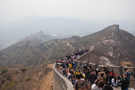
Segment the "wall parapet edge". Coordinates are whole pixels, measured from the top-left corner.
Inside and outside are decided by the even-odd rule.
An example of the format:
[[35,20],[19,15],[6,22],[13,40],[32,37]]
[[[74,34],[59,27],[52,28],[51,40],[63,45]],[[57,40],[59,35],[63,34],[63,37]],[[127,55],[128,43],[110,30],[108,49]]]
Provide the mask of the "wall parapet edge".
[[73,87],[72,83],[70,82],[72,81],[70,81],[59,72],[57,70],[55,67],[56,64],[54,64],[53,67],[53,79],[54,81],[53,86],[53,90],[74,90]]

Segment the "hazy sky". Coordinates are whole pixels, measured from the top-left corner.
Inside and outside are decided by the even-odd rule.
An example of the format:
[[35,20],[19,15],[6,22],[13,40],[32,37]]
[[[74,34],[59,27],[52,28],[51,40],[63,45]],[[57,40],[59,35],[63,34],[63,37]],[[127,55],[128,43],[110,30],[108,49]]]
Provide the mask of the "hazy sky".
[[74,18],[87,19],[92,20],[90,19],[97,20],[110,20],[108,19],[115,20],[120,20],[131,21],[129,20],[135,21],[135,0],[0,0],[0,24],[3,25],[9,24],[18,20],[20,20],[26,17],[34,16],[39,17],[45,17],[47,16],[52,17],[56,16],[68,18]]

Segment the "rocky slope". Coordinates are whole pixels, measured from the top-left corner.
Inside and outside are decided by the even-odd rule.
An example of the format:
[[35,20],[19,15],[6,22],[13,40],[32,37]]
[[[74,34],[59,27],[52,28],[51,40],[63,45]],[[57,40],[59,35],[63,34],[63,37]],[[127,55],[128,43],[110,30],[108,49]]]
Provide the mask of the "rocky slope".
[[86,46],[86,47],[99,52],[116,58],[120,58],[121,60],[135,62],[135,50],[134,52],[135,48],[135,37],[131,34],[126,31],[125,31],[121,29],[120,30],[118,25],[112,25],[114,26],[110,26],[99,32],[95,33],[94,34],[83,37],[81,41],[84,45],[82,46]]

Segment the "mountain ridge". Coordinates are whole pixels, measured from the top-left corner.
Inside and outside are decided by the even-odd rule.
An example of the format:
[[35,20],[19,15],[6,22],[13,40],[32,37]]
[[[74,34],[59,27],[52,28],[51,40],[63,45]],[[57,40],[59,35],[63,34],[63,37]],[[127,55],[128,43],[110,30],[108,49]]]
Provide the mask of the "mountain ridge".
[[68,37],[70,37],[74,35],[84,36],[94,32],[111,24],[116,22],[120,24],[122,28],[123,28],[134,34],[135,32],[135,28],[134,21],[131,20],[130,23],[127,23],[127,21],[115,20],[111,20],[107,21],[103,20],[88,20],[76,18],[68,19],[70,18],[58,17],[44,17],[40,18],[35,16],[36,17],[31,16],[27,17],[15,22],[8,25],[4,25],[0,24],[0,49],[6,48],[4,47],[9,45],[8,44],[14,41],[18,41],[17,42],[29,35],[37,32],[41,30],[46,34],[49,35],[51,35],[63,38]]
[[[126,61],[131,60],[130,61],[134,60],[134,58],[135,58],[133,54],[135,54],[135,52],[132,50],[135,50],[134,46],[135,44],[135,37],[131,34],[126,31],[122,30],[123,29],[118,29],[119,26],[115,25],[111,27],[113,28],[115,28],[113,27],[118,28],[112,32],[109,33],[112,33],[107,36],[104,35],[104,38],[102,35],[102,38],[101,38],[97,38],[102,40],[97,40],[98,42],[94,44],[93,45],[93,46],[102,47],[103,49],[103,50],[100,48],[98,48],[95,50],[105,54],[108,54],[106,50],[108,46],[108,51],[109,49],[109,48],[113,48],[113,54],[118,54],[116,56],[119,54],[123,55],[119,57],[122,59],[124,59],[124,58],[128,57],[128,58],[127,60],[125,59]],[[96,32],[97,36],[98,37],[98,35]],[[108,34],[106,33],[105,33],[106,35]],[[105,29],[107,29],[106,27]],[[100,34],[99,36],[101,36]],[[94,42],[96,42],[95,40]],[[116,55],[112,55],[114,56]],[[105,52],[107,53],[104,53]],[[129,55],[126,55],[127,54]]]
[[[122,61],[129,61],[134,63],[135,57],[134,58],[135,52],[135,47],[134,49],[135,41],[135,37],[131,34],[121,29],[119,29],[119,25],[113,25],[106,28],[101,31],[82,37],[76,36],[70,37],[72,38],[58,39],[54,39],[46,41],[42,40],[42,38],[38,38],[40,39],[36,41],[35,39],[32,41],[27,42],[28,39],[25,40],[27,41],[17,43],[16,45],[11,46],[8,48],[1,51],[0,52],[0,65],[12,65],[16,64],[29,65],[37,65],[49,60],[53,60],[54,61],[59,57],[63,57],[66,55],[75,51],[77,51],[80,49],[88,49],[96,51],[112,57],[119,58],[121,62]],[[43,35],[42,31],[41,33],[41,37]]]

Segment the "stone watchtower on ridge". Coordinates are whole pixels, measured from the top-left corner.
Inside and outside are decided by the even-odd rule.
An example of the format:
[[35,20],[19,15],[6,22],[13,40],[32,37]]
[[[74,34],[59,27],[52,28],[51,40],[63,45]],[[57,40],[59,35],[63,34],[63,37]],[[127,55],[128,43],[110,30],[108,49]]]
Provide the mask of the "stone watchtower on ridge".
[[115,27],[115,35],[117,35],[119,31],[119,25],[117,24],[112,25]]

